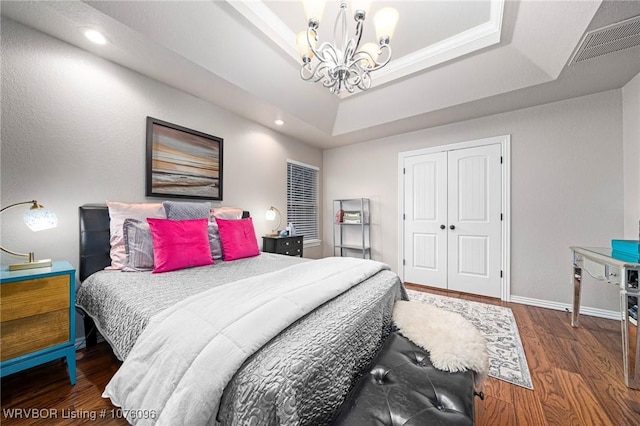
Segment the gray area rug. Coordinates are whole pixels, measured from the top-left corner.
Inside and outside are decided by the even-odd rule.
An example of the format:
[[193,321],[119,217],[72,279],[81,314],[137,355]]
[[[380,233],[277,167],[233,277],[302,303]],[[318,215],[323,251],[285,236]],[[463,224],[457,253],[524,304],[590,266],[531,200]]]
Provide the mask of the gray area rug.
[[510,308],[459,299],[411,290],[407,290],[410,300],[429,303],[440,308],[458,313],[470,321],[483,335],[487,341],[489,360],[489,376],[530,389],[533,389],[530,373],[515,319],[513,313]]

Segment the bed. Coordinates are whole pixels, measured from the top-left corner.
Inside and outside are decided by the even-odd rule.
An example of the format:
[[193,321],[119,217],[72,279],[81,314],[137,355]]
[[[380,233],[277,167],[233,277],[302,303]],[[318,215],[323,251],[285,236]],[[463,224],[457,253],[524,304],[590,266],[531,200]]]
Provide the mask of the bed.
[[[171,323],[170,336],[159,338],[153,334],[174,317],[191,311],[194,305],[215,306],[216,312],[197,312],[214,322],[227,305],[235,312],[246,308],[248,318],[251,301],[273,282],[274,291],[284,292],[287,301],[303,293],[310,293],[307,288],[287,290],[284,276],[298,277],[294,281],[304,282],[303,271],[318,268],[317,276],[327,268],[319,261],[265,253],[232,261],[217,261],[213,264],[158,274],[147,272],[126,272],[103,269],[109,265],[109,211],[105,205],[80,206],[80,284],[77,291],[76,302],[111,346],[116,356],[125,362],[112,381],[118,383],[118,375],[123,376],[116,396],[110,392],[111,382],[105,392],[116,405],[123,406],[130,422],[138,424],[169,423],[191,419],[189,424],[256,425],[321,425],[330,423],[353,385],[371,361],[390,331],[393,306],[396,300],[406,299],[406,293],[397,275],[386,268],[378,270],[360,282],[343,286],[341,282],[328,282],[320,287],[319,292],[335,291],[273,335],[262,336],[259,348],[245,357],[225,380],[221,393],[209,392],[204,384],[214,380],[228,362],[227,356],[209,358],[199,370],[188,373],[197,378],[191,385],[181,375],[179,381],[188,383],[185,388],[168,391],[170,400],[182,392],[201,402],[193,406],[171,405],[165,400],[149,400],[149,389],[141,391],[145,396],[136,400],[134,391],[128,392],[133,373],[145,368],[149,355],[138,356],[146,351],[155,357],[170,353],[160,364],[179,358],[201,344],[200,338],[214,340],[197,321],[190,318],[177,328]],[[249,326],[240,324],[236,328],[249,334],[267,327],[285,319],[286,304],[274,311],[267,312],[262,320]],[[158,384],[175,369],[173,365],[158,372]],[[198,352],[189,363],[196,364],[205,356]]]

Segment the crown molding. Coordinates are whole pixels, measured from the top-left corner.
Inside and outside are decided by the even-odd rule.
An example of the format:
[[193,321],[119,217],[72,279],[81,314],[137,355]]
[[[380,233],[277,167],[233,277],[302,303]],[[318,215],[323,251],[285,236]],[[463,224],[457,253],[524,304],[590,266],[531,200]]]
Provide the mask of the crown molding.
[[[504,5],[505,0],[491,0],[489,19],[483,23],[412,53],[396,59],[392,59],[390,63],[372,75],[376,87],[427,69],[481,49],[500,43]],[[295,42],[296,33],[284,23],[263,1],[249,0],[226,0],[230,5],[268,37],[301,67],[301,62]],[[343,91],[338,96],[343,99],[353,95],[347,91]]]

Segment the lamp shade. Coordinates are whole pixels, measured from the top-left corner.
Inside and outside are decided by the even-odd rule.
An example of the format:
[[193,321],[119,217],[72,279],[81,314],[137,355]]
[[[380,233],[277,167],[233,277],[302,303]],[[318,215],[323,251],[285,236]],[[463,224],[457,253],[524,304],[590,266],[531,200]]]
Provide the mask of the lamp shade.
[[[46,209],[35,200],[15,203],[0,209],[0,213],[14,207],[27,204],[31,204],[30,208],[23,216],[24,223],[33,231],[39,231],[56,227],[57,225],[57,217],[53,211]],[[10,250],[4,247],[0,246],[0,250],[9,254],[16,256],[29,258],[27,262],[9,264],[8,269],[11,271],[45,267],[50,267],[52,263],[51,259],[36,260],[33,252],[23,253]]]
[[275,220],[276,216],[276,212],[275,210],[271,208],[265,212],[265,219],[271,221]]
[[392,38],[396,25],[398,21],[399,17],[397,10],[389,7],[387,7],[380,10],[375,14],[374,19],[374,23],[376,34],[378,40],[385,37]]
[[273,228],[271,236],[272,235],[277,235],[278,233],[278,228],[279,228],[281,224],[282,218],[280,211],[276,208],[272,206],[265,212],[265,219],[269,221],[273,221],[276,220],[276,216],[277,216],[279,220],[277,226]]
[[37,207],[32,207],[31,209],[24,213],[23,218],[24,223],[34,232],[54,228],[57,226],[57,217],[54,212],[46,208],[41,206]]

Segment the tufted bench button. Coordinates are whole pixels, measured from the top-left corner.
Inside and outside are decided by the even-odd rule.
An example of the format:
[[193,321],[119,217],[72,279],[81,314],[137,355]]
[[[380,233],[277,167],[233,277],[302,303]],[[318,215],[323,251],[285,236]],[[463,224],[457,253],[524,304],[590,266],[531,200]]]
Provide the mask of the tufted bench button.
[[372,369],[370,373],[373,378],[375,382],[375,383],[380,385],[385,384],[385,380],[389,371],[388,369],[380,368],[382,367],[378,367],[373,369]]
[[415,364],[419,366],[424,367],[427,365],[426,361],[427,357],[426,354],[425,354],[414,352],[413,355]]
[[354,386],[330,425],[337,426],[388,425],[396,424],[395,419],[411,419],[410,425],[446,424],[451,426],[474,425],[474,395],[479,395],[474,392],[474,373],[470,371],[451,373],[439,370],[432,366],[429,354],[396,332],[390,334],[377,354],[371,364],[370,370],[361,377]]

